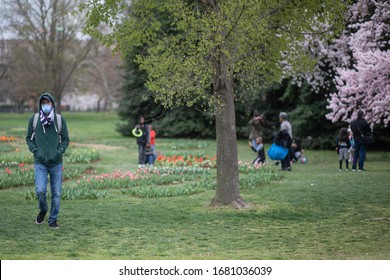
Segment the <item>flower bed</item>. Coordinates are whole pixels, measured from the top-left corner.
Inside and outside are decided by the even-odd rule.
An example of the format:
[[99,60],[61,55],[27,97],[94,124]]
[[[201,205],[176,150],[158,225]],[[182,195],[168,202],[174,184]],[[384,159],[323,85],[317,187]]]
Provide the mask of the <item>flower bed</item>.
[[[16,148],[14,151],[0,154],[0,167],[5,166],[16,166],[21,163],[30,164],[34,163],[34,158],[32,153],[26,148],[22,150]],[[64,163],[90,163],[99,160],[100,156],[99,152],[94,149],[88,149],[70,148],[64,155]]]
[[138,187],[153,185],[165,185],[196,180],[202,177],[207,176],[211,173],[208,169],[200,168],[172,167],[173,168],[165,167],[164,168],[140,169],[134,172],[117,170],[111,173],[103,173],[99,175],[87,176],[77,182],[77,186],[82,188],[85,187],[90,187],[96,189],[114,189]]
[[[106,173],[98,175],[85,177],[77,182],[77,187],[83,189],[105,190],[116,189],[120,189],[122,194],[128,194],[134,196],[147,198],[156,197],[170,197],[184,195],[190,195],[199,193],[216,188],[216,181],[213,177],[210,168],[197,167],[191,166],[179,166],[184,161],[179,157],[170,161],[166,160],[162,161],[165,165],[176,164],[176,166],[167,166],[163,167],[139,169],[135,172],[127,171],[124,172],[117,170],[111,173]],[[280,173],[275,172],[274,168],[268,165],[260,165],[254,166],[250,163],[246,162],[239,162],[240,178],[240,186],[242,189],[258,187],[274,180],[279,180],[281,177]]]
[[[35,181],[34,176],[34,167],[31,165],[27,165],[23,163],[19,163],[21,164],[6,167],[0,171],[0,189],[15,187],[33,185]],[[69,165],[63,166],[63,177],[65,180],[81,176],[85,171],[92,168],[92,166],[86,165]]]
[[100,159],[100,155],[98,151],[95,149],[79,149],[75,148],[77,149],[69,149],[69,153],[65,153],[65,162],[68,163],[91,163]]
[[195,156],[191,154],[187,154],[189,155],[174,155],[170,156],[164,155],[159,155],[155,161],[155,165],[160,166],[189,166],[207,168],[215,168],[216,166],[216,158],[215,156],[210,158],[209,156]]
[[10,152],[2,153],[0,155],[0,160],[1,164],[0,167],[5,166],[16,166],[22,163],[27,164],[32,164],[34,160],[32,153],[28,151],[27,147],[26,149],[20,150],[21,149],[16,149]]

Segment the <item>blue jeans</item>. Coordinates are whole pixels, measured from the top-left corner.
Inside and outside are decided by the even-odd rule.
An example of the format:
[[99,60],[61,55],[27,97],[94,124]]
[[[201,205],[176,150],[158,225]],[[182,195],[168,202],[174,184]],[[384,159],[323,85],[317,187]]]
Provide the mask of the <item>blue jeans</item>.
[[48,211],[48,206],[46,198],[47,187],[48,181],[48,174],[50,178],[51,200],[50,214],[48,222],[49,224],[56,221],[59,213],[60,203],[60,199],[62,187],[62,164],[59,164],[53,167],[47,167],[44,165],[37,163],[34,164],[35,173],[35,177],[36,193],[38,200],[39,211]]
[[150,162],[148,163],[153,164],[154,164],[155,161],[157,157],[155,150],[155,145],[152,145],[152,154],[150,158]]
[[358,166],[359,170],[363,170],[364,168],[364,160],[365,162],[367,148],[366,147],[361,141],[356,141],[355,139],[355,149],[353,162],[352,169],[356,169],[356,165],[358,162]]
[[145,153],[146,145],[138,144],[138,164],[140,165],[145,164]]

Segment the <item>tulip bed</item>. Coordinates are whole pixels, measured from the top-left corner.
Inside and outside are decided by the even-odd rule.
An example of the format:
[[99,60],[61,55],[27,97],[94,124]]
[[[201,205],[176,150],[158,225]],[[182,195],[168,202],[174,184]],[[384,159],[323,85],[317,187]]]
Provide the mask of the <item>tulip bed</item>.
[[[169,197],[198,194],[216,188],[216,156],[205,155],[203,143],[185,143],[170,145],[168,152],[160,153],[156,159],[154,166],[132,171],[115,170],[108,173],[94,174],[94,163],[100,159],[100,154],[94,149],[70,146],[64,156],[63,175],[65,180],[73,180],[63,188],[62,199],[98,199],[105,198],[110,190],[118,190],[121,194],[144,198],[161,197]],[[13,148],[9,145],[0,156],[0,189],[23,186],[34,185],[34,175],[33,156],[27,149]],[[239,161],[240,189],[253,188],[266,184],[273,180],[278,180],[282,177],[267,165],[254,165],[248,162]],[[36,199],[34,189],[26,191],[25,199]],[[3,141],[17,141],[18,137],[3,137]]]
[[[0,154],[0,189],[23,186],[34,185],[34,176],[33,155],[26,149],[22,150],[18,148]],[[93,167],[90,163],[100,159],[99,153],[93,149],[82,149],[70,147],[64,157],[63,172],[63,176],[64,180],[68,180],[82,176],[87,170],[91,170]],[[26,194],[27,197],[31,196],[35,197],[34,191],[28,191],[33,194]]]
[[[105,190],[120,189],[122,194],[145,198],[158,197],[169,197],[195,194],[216,188],[215,170],[208,167],[203,167],[191,165],[189,166],[182,166],[183,162],[178,156],[179,160],[165,161],[160,161],[160,166],[151,168],[138,169],[136,172],[117,170],[111,173],[106,173],[98,175],[86,176],[77,182],[77,188],[93,190]],[[240,173],[240,188],[254,188],[268,183],[273,180],[279,180],[281,177],[280,173],[275,172],[274,169],[267,165],[259,166],[254,166],[247,162],[239,162]]]

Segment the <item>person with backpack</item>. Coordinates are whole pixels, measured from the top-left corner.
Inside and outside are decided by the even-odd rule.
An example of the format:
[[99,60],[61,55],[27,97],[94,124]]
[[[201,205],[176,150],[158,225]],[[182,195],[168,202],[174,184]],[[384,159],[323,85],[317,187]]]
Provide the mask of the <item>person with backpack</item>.
[[62,162],[62,157],[70,143],[66,121],[60,114],[56,114],[55,102],[53,96],[49,93],[45,93],[40,96],[38,104],[38,113],[34,114],[29,120],[28,124],[26,140],[29,150],[33,153],[34,157],[35,182],[36,194],[38,201],[39,212],[35,220],[36,224],[42,224],[48,210],[48,206],[46,198],[48,175],[50,179],[51,199],[50,214],[48,220],[49,227],[55,229],[59,228],[57,221],[60,208],[60,200],[62,188],[62,173],[63,169]]

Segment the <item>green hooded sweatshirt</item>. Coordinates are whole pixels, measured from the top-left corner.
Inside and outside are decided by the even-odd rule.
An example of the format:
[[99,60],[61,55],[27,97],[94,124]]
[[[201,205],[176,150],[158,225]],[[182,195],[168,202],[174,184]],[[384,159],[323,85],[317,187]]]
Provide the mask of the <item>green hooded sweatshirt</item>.
[[[33,127],[34,115],[29,119],[26,140],[29,150],[34,154],[34,162],[42,164],[48,167],[52,167],[62,163],[62,157],[70,142],[66,123],[65,119],[61,116],[62,120],[62,128],[60,132],[58,132],[57,125],[57,115],[56,113],[54,99],[52,95],[48,93],[45,93],[40,96],[38,103],[39,112],[41,112],[41,101],[44,96],[48,97],[51,100],[54,112],[54,121],[48,125],[43,125],[39,117],[35,130],[35,135],[33,139],[31,139],[33,132]],[[59,140],[59,133],[61,133],[61,143]]]

